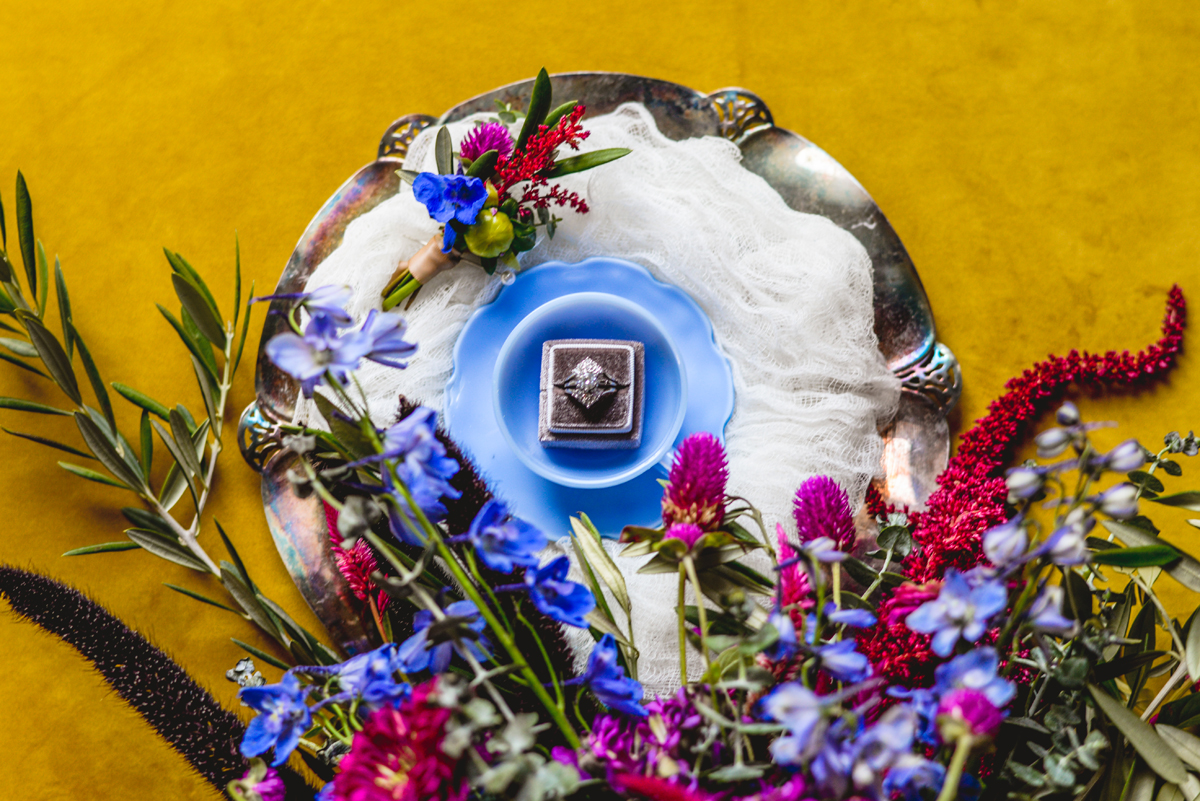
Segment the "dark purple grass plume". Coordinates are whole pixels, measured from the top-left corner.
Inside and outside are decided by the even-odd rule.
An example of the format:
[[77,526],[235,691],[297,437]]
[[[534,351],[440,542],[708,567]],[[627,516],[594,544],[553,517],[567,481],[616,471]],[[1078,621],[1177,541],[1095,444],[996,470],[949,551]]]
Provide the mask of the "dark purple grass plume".
[[[118,695],[132,707],[213,786],[223,793],[228,782],[241,776],[248,766],[237,750],[245,728],[237,716],[223,707],[170,657],[77,590],[45,576],[9,566],[0,566],[0,596],[7,598],[14,612],[67,642],[92,663]],[[278,771],[288,787],[287,799],[312,799],[315,793],[299,775],[283,766]]]

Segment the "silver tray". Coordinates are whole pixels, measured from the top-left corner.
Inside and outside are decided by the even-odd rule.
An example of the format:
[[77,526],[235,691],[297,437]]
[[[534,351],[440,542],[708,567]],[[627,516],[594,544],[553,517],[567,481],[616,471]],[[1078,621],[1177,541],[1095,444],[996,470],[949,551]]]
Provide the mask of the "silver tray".
[[[739,88],[722,89],[706,95],[673,83],[625,74],[587,72],[553,76],[555,96],[579,98],[590,115],[606,114],[627,101],[641,102],[651,111],[662,133],[673,139],[710,135],[727,138],[740,146],[744,167],[762,176],[796,210],[826,216],[855,236],[869,252],[874,266],[875,327],[884,357],[903,385],[899,414],[884,432],[886,477],[876,485],[887,500],[921,508],[950,454],[947,416],[961,394],[961,374],[953,354],[937,340],[932,312],[914,265],[891,225],[859,182],[829,155],[797,134],[776,126],[767,105],[753,93]],[[356,602],[330,553],[323,506],[315,496],[303,499],[295,495],[285,475],[295,455],[281,452],[276,422],[291,420],[299,384],[270,364],[261,347],[284,327],[284,314],[269,314],[264,326],[256,370],[257,400],[243,412],[238,434],[243,457],[262,475],[262,495],[268,524],[284,563],[301,592],[335,641],[350,654],[371,647],[372,633],[361,627]],[[384,132],[375,160],[360,169],[327,201],[307,227],[282,274],[276,293],[301,291],[315,268],[339,245],[348,223],[399,191],[398,169],[416,135],[424,128],[494,109],[497,98],[525,108],[533,84],[531,80],[508,85],[458,104],[438,118],[417,113],[401,117]],[[278,300],[271,311],[285,308]]]

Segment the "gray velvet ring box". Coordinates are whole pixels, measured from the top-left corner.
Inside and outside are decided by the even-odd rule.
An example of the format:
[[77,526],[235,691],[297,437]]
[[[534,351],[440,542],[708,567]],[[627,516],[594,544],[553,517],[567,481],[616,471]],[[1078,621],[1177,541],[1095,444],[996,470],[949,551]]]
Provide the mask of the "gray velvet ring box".
[[644,345],[640,342],[624,340],[565,339],[545,341],[543,345],[539,410],[539,441],[545,447],[584,449],[633,449],[641,444],[644,406]]

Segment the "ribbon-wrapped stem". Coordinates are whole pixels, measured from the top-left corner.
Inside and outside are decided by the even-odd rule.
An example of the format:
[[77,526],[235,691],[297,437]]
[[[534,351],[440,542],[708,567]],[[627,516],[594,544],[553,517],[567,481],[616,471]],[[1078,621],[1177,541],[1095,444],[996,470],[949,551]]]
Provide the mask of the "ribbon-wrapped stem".
[[382,295],[384,299],[383,310],[387,311],[393,308],[438,274],[457,265],[462,259],[463,255],[454,249],[447,253],[441,252],[441,235],[435,235],[409,259],[400,261],[395,272],[389,281]]

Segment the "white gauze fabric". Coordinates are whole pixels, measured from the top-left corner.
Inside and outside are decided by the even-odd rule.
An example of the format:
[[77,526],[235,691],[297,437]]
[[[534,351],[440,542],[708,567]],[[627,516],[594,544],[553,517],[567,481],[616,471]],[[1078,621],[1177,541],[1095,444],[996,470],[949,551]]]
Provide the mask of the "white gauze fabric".
[[[523,268],[553,260],[573,262],[597,255],[628,259],[690,294],[712,321],[718,346],[732,364],[736,408],[725,432],[732,494],[748,497],[760,508],[771,530],[778,521],[791,530],[791,497],[801,482],[813,474],[827,474],[839,482],[857,507],[871,477],[880,472],[882,442],[876,431],[896,412],[900,384],[884,363],[875,338],[871,262],[858,240],[825,218],[793,211],[764,180],[740,166],[740,150],[730,141],[710,136],[674,142],[661,134],[644,105],[626,103],[610,114],[587,119],[590,136],[581,150],[626,146],[633,153],[617,161],[559,181],[586,198],[591,211],[581,216],[566,209],[553,241],[545,237],[520,259]],[[494,299],[502,280],[465,263],[432,279],[407,314],[410,340],[419,343],[419,352],[403,372],[368,362],[358,373],[376,421],[393,420],[399,393],[442,412],[455,340],[472,311]],[[341,246],[314,271],[307,288],[343,283],[354,290],[348,312],[359,321],[380,304],[380,294],[399,261],[410,256],[439,229],[406,187],[348,226]],[[679,686],[676,621],[677,577],[634,575],[642,560],[619,560],[633,598],[635,635],[641,652],[640,677],[648,692],[669,693]],[[405,162],[405,169],[434,172],[433,127],[418,135]],[[579,660],[584,662],[592,642],[586,631],[570,630]],[[481,116],[449,125],[453,141],[459,142]],[[307,403],[297,408],[297,420],[319,420]],[[704,376],[688,376],[692,391],[703,391]]]

